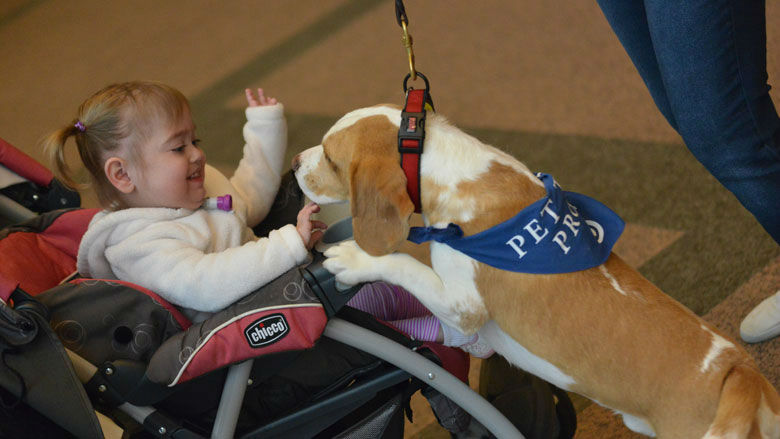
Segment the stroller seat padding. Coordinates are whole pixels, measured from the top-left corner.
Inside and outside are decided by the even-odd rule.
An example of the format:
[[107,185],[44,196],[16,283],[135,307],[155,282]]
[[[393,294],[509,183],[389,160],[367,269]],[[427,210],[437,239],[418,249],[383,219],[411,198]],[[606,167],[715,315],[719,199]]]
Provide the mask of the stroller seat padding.
[[293,269],[232,305],[201,322],[193,324],[176,308],[151,291],[130,283],[114,280],[76,279],[46,291],[37,297],[51,313],[51,325],[66,347],[94,364],[120,360],[130,360],[148,363],[146,375],[152,383],[174,386],[226,366],[263,355],[311,348],[320,337],[328,320],[324,310],[297,268]]
[[114,280],[75,279],[41,293],[37,299],[46,306],[50,315],[50,326],[67,348],[93,364],[99,365],[109,361],[128,360],[147,363],[155,351],[166,339],[188,327],[190,323],[178,310],[151,292],[133,284]]
[[0,253],[10,256],[0,266],[0,297],[6,302],[17,286],[33,296],[50,288],[75,271],[76,267],[76,258],[81,237],[85,232],[92,217],[98,212],[97,208],[59,211],[37,217],[20,225],[6,228],[0,234]]

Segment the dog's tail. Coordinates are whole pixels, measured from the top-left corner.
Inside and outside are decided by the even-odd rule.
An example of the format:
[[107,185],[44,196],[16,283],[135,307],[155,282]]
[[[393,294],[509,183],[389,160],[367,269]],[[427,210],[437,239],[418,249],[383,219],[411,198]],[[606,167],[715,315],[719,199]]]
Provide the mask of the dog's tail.
[[780,396],[776,390],[758,370],[753,364],[741,364],[734,367],[729,373],[724,381],[720,399],[715,418],[704,438],[708,439],[721,438],[780,439]]

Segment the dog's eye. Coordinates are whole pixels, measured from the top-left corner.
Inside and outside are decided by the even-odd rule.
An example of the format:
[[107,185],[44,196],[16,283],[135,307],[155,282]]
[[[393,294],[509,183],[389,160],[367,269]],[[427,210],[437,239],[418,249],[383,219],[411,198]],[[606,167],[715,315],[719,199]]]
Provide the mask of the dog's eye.
[[326,154],[324,154],[326,161],[334,170],[338,170],[338,167],[334,161]]

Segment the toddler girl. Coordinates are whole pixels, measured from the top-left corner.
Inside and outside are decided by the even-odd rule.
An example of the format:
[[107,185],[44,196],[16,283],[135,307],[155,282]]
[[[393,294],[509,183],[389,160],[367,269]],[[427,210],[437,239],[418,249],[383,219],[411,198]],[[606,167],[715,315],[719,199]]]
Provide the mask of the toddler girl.
[[[259,223],[269,211],[280,183],[286,147],[286,124],[281,103],[265,97],[259,88],[257,97],[248,89],[243,157],[230,180],[207,164],[197,138],[187,99],[177,90],[161,83],[137,81],[107,86],[80,105],[76,119],[44,141],[54,169],[67,184],[74,185],[64,158],[64,146],[67,139],[74,136],[80,157],[89,173],[103,210],[93,218],[79,248],[77,269],[84,276],[130,281],[156,292],[196,322],[229,305],[304,261],[325,225],[310,218],[320,208],[312,203],[299,212],[297,225],[286,225],[261,238],[255,237],[250,227]],[[232,195],[232,211],[200,208],[205,198],[225,195]]]

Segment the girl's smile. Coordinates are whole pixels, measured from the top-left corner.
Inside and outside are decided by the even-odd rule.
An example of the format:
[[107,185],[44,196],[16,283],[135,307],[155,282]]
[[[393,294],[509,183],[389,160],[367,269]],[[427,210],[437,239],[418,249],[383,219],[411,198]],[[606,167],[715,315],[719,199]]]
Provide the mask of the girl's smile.
[[187,109],[178,122],[173,124],[161,122],[156,125],[141,146],[141,166],[131,167],[131,177],[135,185],[134,193],[129,194],[128,201],[133,207],[157,207],[184,208],[194,210],[200,207],[206,194],[204,184],[206,156],[198,146],[199,141],[195,136],[195,126]]

